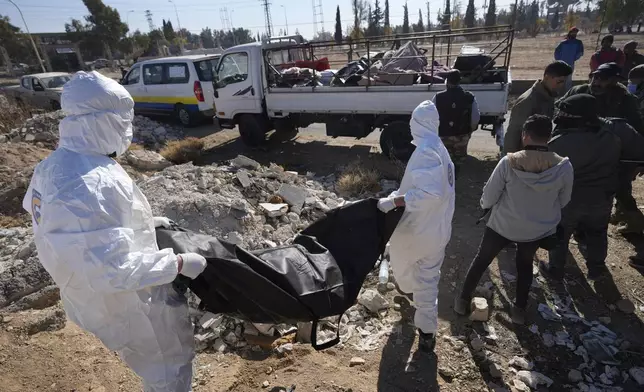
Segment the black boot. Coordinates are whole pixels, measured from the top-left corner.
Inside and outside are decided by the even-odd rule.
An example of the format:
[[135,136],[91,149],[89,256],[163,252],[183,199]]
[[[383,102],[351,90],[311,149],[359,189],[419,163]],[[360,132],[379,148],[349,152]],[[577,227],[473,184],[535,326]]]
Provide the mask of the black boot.
[[563,268],[558,268],[554,267],[550,264],[540,259],[539,264],[539,269],[544,276],[556,281],[562,281],[564,277],[564,273]]
[[419,343],[418,345],[419,351],[430,354],[434,353],[435,345],[436,343],[435,334],[431,333],[424,333],[419,330]]

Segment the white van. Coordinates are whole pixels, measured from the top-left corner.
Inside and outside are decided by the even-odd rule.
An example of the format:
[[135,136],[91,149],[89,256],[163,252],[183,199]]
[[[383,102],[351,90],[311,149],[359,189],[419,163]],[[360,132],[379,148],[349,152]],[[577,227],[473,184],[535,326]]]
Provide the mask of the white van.
[[193,55],[161,58],[142,61],[133,65],[123,79],[121,83],[133,97],[135,104],[135,113],[145,115],[169,115],[174,117],[185,126],[191,126],[204,119],[212,119],[215,113],[213,79],[220,55]]

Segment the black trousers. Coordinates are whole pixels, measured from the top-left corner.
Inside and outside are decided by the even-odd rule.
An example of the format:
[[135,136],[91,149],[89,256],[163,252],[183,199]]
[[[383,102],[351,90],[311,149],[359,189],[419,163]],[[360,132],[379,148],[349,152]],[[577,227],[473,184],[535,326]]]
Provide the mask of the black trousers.
[[[486,228],[477,253],[472,263],[469,268],[461,293],[461,298],[467,301],[471,300],[477,285],[483,274],[494,259],[506,245],[513,242],[486,226]],[[518,242],[516,256],[517,282],[515,305],[520,308],[526,308],[529,293],[533,278],[533,258],[539,246],[539,241],[532,242]]]
[[632,183],[637,167],[629,164],[621,164],[618,173],[618,188],[615,196],[616,202],[616,210],[622,212],[633,212],[641,214],[637,206],[637,204],[632,194]]
[[570,202],[562,211],[562,219],[560,224],[562,228],[562,236],[558,238],[557,245],[554,249],[549,252],[549,260],[551,268],[564,269],[569,249],[569,242],[572,235],[575,231],[583,232],[583,240],[586,247],[585,255],[588,268],[604,265],[607,254],[608,243],[607,240],[607,233],[612,207],[612,199],[594,203],[582,203]]

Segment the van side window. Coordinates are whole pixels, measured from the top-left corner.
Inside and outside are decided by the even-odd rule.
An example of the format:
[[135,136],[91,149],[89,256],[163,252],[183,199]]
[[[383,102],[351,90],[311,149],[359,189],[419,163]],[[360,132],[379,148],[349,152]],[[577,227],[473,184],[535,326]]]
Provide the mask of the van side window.
[[220,62],[218,69],[218,87],[222,88],[227,85],[241,82],[246,80],[248,76],[248,54],[243,52],[241,53],[234,53],[224,56]]
[[165,65],[167,71],[167,75],[166,84],[183,84],[189,82],[190,76],[188,67],[186,63],[169,63]]
[[31,90],[30,82],[30,78],[24,77],[21,82],[23,88],[30,90]]
[[150,64],[143,66],[143,80],[145,85],[149,85],[162,84],[163,82],[163,70],[164,66],[161,64]]
[[140,80],[140,67],[132,68],[128,75],[126,81],[126,85],[131,85],[138,84]]

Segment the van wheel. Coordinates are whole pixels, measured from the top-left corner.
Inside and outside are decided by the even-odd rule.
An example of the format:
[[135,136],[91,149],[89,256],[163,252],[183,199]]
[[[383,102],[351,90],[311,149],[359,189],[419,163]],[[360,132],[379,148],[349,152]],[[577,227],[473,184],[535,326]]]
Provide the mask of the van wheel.
[[266,122],[263,118],[257,115],[249,114],[242,114],[239,119],[239,130],[241,139],[246,146],[253,147],[259,146],[265,142],[265,135],[268,129]]
[[185,106],[181,104],[177,104],[175,107],[175,117],[183,126],[188,127],[193,126],[195,122],[194,116]]
[[394,121],[386,126],[382,131],[380,137],[380,146],[383,154],[392,159],[396,159],[407,163],[416,147],[411,143],[413,139],[410,130],[409,123],[404,121]]

